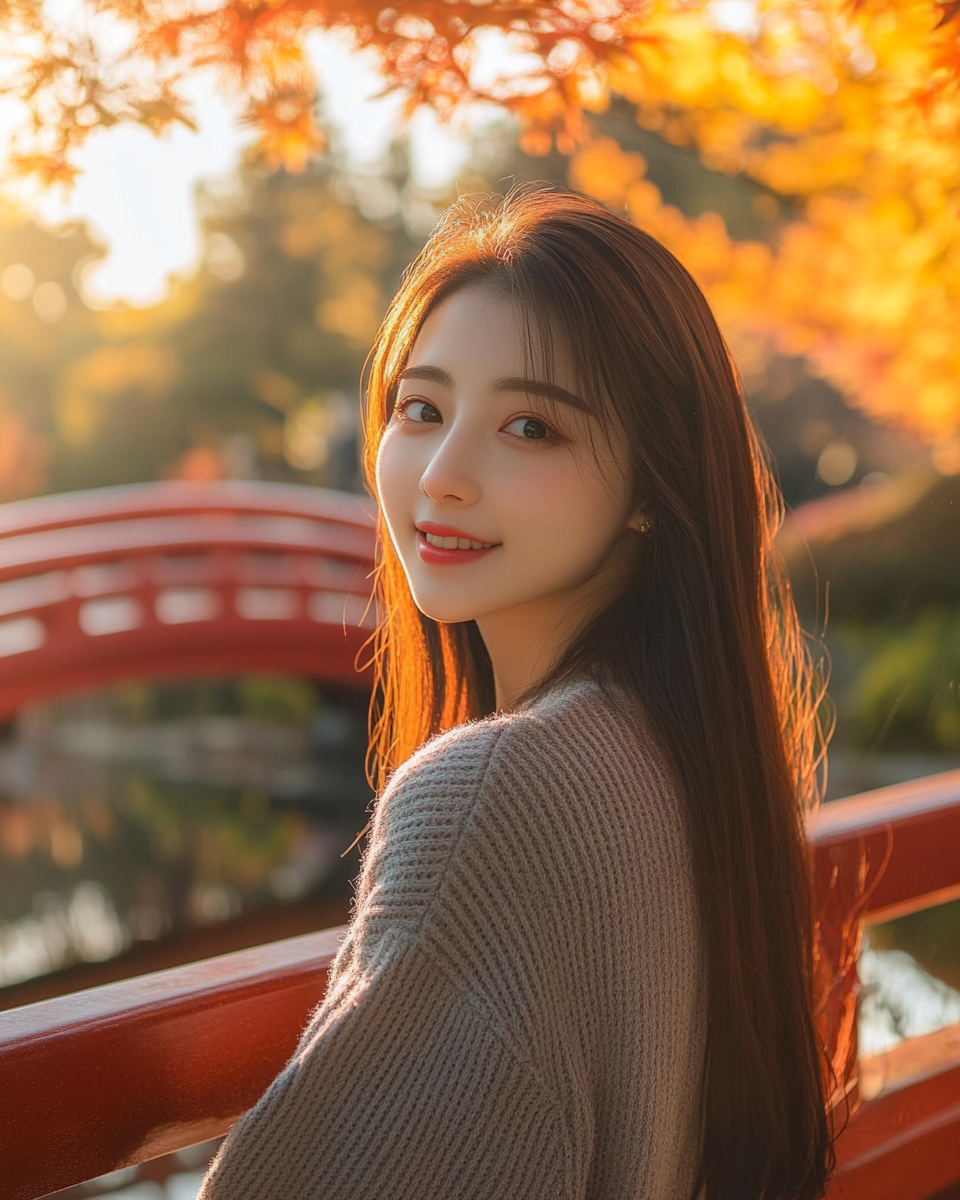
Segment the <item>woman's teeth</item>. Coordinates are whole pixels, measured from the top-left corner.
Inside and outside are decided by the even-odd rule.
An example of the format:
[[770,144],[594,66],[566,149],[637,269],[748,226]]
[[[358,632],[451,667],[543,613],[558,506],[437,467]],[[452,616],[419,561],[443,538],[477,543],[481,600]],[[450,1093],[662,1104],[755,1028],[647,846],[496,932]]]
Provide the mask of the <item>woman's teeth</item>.
[[483,549],[492,548],[493,543],[482,543],[463,537],[442,537],[428,533],[424,533],[425,539],[431,544],[439,548],[464,550],[473,549]]

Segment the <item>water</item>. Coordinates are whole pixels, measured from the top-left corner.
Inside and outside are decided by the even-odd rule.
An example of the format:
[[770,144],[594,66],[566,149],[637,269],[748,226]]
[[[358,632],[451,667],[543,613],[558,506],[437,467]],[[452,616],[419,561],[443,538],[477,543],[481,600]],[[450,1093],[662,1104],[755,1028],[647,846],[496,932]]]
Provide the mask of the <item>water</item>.
[[364,823],[371,794],[362,773],[366,741],[366,698],[361,692],[333,691],[298,678],[249,676],[236,679],[127,684],[34,705],[22,711],[0,736],[0,990],[83,963],[105,962],[131,950],[220,924],[242,924],[245,918],[326,897],[346,901],[357,858],[339,859]]
[[220,1144],[220,1139],[214,1139],[142,1164],[114,1171],[89,1181],[53,1194],[56,1200],[149,1200],[195,1200],[206,1170]]

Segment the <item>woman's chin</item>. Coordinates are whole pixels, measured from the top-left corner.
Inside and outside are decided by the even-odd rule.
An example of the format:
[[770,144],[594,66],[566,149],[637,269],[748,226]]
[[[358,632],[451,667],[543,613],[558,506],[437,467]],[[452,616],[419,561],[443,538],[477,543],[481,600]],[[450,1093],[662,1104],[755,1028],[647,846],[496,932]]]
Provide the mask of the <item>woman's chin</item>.
[[425,616],[439,623],[448,624],[460,623],[476,619],[478,615],[475,605],[461,605],[436,603],[420,600],[414,596],[415,602],[420,612]]
[[465,587],[446,590],[433,587],[411,587],[411,592],[414,602],[421,613],[435,621],[447,624],[460,623],[478,619],[493,612],[499,611],[504,605],[498,604],[495,596],[480,596],[477,589],[471,590]]

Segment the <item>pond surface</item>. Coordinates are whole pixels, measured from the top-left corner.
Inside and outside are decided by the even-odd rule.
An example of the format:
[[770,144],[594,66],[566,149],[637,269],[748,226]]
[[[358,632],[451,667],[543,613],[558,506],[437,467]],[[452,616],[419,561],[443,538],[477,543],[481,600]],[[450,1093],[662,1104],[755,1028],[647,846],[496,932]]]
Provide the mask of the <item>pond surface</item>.
[[0,989],[84,962],[104,962],[143,944],[161,942],[190,930],[232,922],[326,895],[340,899],[345,913],[357,855],[339,858],[366,822],[371,793],[364,776],[367,698],[364,693],[327,689],[297,677],[249,676],[235,679],[128,684],[34,705],[22,711],[0,734]]

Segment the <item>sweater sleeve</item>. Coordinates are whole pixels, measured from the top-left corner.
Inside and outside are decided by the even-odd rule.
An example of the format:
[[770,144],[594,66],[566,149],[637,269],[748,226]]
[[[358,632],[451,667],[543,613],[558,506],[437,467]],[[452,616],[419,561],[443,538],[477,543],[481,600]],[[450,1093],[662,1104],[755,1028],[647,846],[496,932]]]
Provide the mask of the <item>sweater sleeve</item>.
[[420,944],[398,945],[372,976],[355,976],[320,1013],[291,1063],[228,1137],[200,1192],[201,1200],[252,1198],[284,1200],[515,1200],[562,1200],[571,1195],[567,1149],[560,1112],[537,1080]]
[[457,870],[457,852],[495,754],[500,731],[488,725],[458,736],[456,747],[434,747],[400,771],[381,801],[361,879],[352,928],[332,969],[326,998],[313,1017],[292,1060],[254,1108],[233,1129],[206,1178],[199,1199],[368,1200],[560,1200],[582,1194],[581,1173],[565,1113],[546,1081],[471,985],[470,973],[456,970],[427,928],[435,926],[435,908]]

